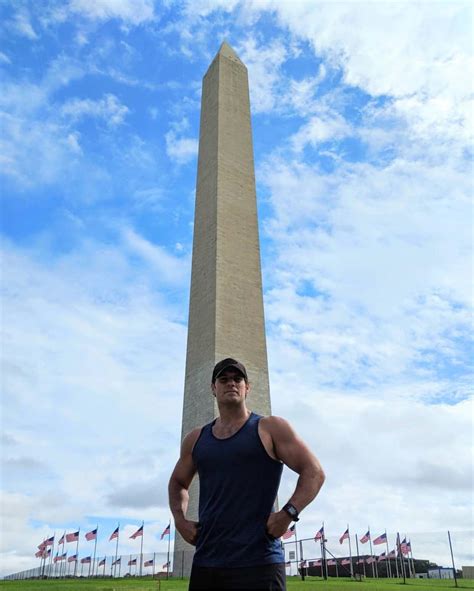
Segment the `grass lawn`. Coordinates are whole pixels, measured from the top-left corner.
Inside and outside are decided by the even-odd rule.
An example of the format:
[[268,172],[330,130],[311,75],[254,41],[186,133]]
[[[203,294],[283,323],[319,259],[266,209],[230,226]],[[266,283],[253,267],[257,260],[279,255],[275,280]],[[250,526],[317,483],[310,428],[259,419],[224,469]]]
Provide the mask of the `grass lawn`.
[[[186,591],[188,584],[187,580],[152,580],[148,578],[130,578],[128,579],[99,579],[53,580],[9,581],[0,581],[0,590],[25,591],[149,591]],[[388,580],[380,579],[357,582],[342,578],[325,581],[321,578],[307,577],[304,582],[298,577],[287,577],[287,591],[308,591],[312,590],[345,591],[358,591],[409,591],[438,591],[455,588],[454,580],[436,580],[410,579],[404,586],[402,581],[395,579]],[[458,586],[463,589],[474,589],[474,580],[462,580],[458,580]]]

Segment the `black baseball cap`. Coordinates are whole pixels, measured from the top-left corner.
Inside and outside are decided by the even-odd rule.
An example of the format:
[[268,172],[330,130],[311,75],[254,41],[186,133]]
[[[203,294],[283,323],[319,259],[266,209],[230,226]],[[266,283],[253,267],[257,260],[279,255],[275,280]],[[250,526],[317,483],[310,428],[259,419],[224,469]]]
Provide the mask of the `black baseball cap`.
[[226,370],[232,368],[238,370],[244,377],[246,382],[248,382],[248,378],[245,366],[238,361],[232,358],[227,358],[218,362],[215,366],[212,375],[212,383],[215,383],[216,379]]

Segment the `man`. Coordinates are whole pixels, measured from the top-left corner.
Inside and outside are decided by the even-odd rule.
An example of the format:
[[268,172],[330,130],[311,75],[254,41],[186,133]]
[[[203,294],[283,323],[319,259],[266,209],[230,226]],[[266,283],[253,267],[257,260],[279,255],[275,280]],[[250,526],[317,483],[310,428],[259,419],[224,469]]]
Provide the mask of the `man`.
[[[213,370],[211,388],[217,401],[219,416],[212,423],[193,430],[183,440],[180,457],[172,474],[169,484],[170,507],[175,521],[176,528],[187,542],[196,546],[189,587],[191,591],[198,589],[285,589],[285,559],[279,538],[287,531],[292,521],[297,521],[299,513],[315,498],[325,479],[324,473],[317,459],[284,419],[274,416],[262,417],[250,411],[245,404],[250,388],[247,373],[243,364],[231,357],[218,362]],[[286,505],[278,512],[273,511],[284,463],[299,475],[296,489]],[[199,523],[187,519],[188,490],[196,471],[200,476]]]

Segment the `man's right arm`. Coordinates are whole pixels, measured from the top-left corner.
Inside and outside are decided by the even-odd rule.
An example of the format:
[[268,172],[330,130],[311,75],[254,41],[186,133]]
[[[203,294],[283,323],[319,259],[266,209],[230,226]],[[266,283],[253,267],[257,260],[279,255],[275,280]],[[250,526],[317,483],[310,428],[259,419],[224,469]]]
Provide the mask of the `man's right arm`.
[[192,431],[186,435],[182,443],[180,457],[171,476],[169,483],[169,501],[170,507],[175,523],[176,528],[179,532],[185,541],[193,545],[196,544],[199,523],[185,519],[189,500],[189,495],[188,491],[196,471],[192,456],[192,451],[201,431],[201,427]]

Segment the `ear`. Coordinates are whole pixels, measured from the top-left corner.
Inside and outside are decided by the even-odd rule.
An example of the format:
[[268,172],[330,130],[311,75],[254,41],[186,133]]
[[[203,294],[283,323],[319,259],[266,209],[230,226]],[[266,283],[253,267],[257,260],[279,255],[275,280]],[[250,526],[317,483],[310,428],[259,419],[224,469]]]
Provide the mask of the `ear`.
[[216,388],[214,383],[211,383],[211,390],[214,397],[216,397]]

